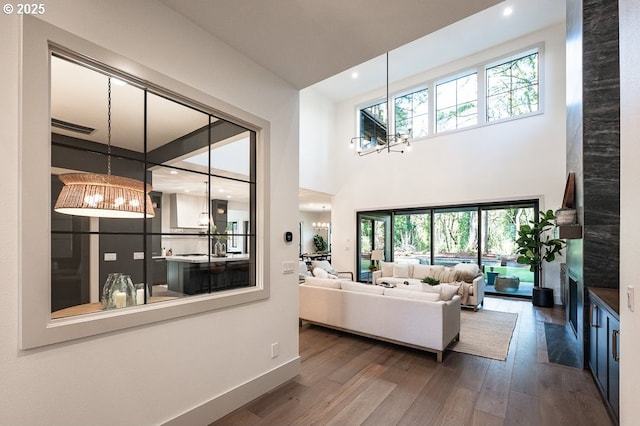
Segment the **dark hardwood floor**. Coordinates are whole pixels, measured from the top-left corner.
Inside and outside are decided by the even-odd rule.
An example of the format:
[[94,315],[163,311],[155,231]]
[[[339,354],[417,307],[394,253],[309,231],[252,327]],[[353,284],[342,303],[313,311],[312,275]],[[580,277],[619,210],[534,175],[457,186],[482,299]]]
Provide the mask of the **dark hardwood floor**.
[[406,348],[306,324],[300,330],[301,372],[296,378],[217,421],[213,425],[480,425],[592,425],[613,425],[589,371],[548,362],[544,323],[565,324],[563,308],[534,308],[529,301],[486,297],[484,309],[519,313],[506,362],[447,351],[441,364],[437,363],[434,354]]

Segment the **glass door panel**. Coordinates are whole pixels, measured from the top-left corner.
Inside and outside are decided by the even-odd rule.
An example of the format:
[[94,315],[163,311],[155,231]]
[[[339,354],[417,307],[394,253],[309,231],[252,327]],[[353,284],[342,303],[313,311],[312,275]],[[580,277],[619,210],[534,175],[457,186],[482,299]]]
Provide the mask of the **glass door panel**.
[[485,292],[490,293],[523,296],[531,296],[534,283],[534,273],[530,272],[528,266],[517,263],[516,245],[517,231],[520,226],[533,219],[535,212],[535,206],[530,205],[490,207],[482,209],[482,224],[483,234],[481,244],[481,260],[486,282]]
[[434,264],[439,265],[452,266],[461,262],[466,262],[477,263],[478,249],[478,207],[464,208],[440,209],[434,211]]
[[431,256],[431,216],[430,212],[421,211],[417,212],[400,213],[393,216],[393,257],[394,261],[404,260],[417,263],[426,264],[430,264]]
[[390,244],[391,232],[391,216],[389,212],[388,214],[358,214],[359,230],[358,240],[357,277],[358,281],[371,282],[371,275],[374,266],[371,261],[371,254],[373,250],[382,250],[384,254],[384,259],[391,260]]

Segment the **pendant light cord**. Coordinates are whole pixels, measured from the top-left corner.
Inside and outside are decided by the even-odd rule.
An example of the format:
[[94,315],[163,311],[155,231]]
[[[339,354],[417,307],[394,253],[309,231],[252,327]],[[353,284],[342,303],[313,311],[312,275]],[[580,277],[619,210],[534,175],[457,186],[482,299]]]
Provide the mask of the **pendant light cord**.
[[107,137],[108,141],[107,152],[108,156],[107,165],[108,167],[107,174],[111,176],[111,86],[111,77],[108,77],[108,126],[107,128],[108,132]]

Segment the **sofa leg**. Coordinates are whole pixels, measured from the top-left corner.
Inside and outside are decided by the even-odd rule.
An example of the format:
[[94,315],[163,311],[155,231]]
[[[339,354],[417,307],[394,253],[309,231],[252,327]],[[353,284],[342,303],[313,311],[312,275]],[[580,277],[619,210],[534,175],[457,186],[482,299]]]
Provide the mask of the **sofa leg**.
[[438,363],[442,363],[443,361],[443,352],[441,351],[437,351],[436,353],[437,357],[437,361]]
[[478,310],[478,306],[474,306],[473,308],[474,312],[477,312]]

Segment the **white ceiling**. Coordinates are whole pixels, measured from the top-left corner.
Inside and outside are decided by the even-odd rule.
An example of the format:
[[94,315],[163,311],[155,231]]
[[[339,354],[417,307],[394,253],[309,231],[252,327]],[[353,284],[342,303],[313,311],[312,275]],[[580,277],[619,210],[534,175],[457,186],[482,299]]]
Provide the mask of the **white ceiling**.
[[[299,89],[311,86],[332,100],[339,102],[384,86],[386,82],[384,53],[390,51],[389,78],[391,82],[403,79],[499,44],[564,21],[566,13],[566,0],[321,0],[158,0]],[[331,208],[331,195],[300,189],[300,210],[325,211]],[[510,16],[502,15],[507,6],[513,10]],[[357,80],[351,77],[353,70],[359,73]]]
[[300,89],[308,86],[437,30],[495,4],[500,0],[259,0],[158,0],[226,43]]

